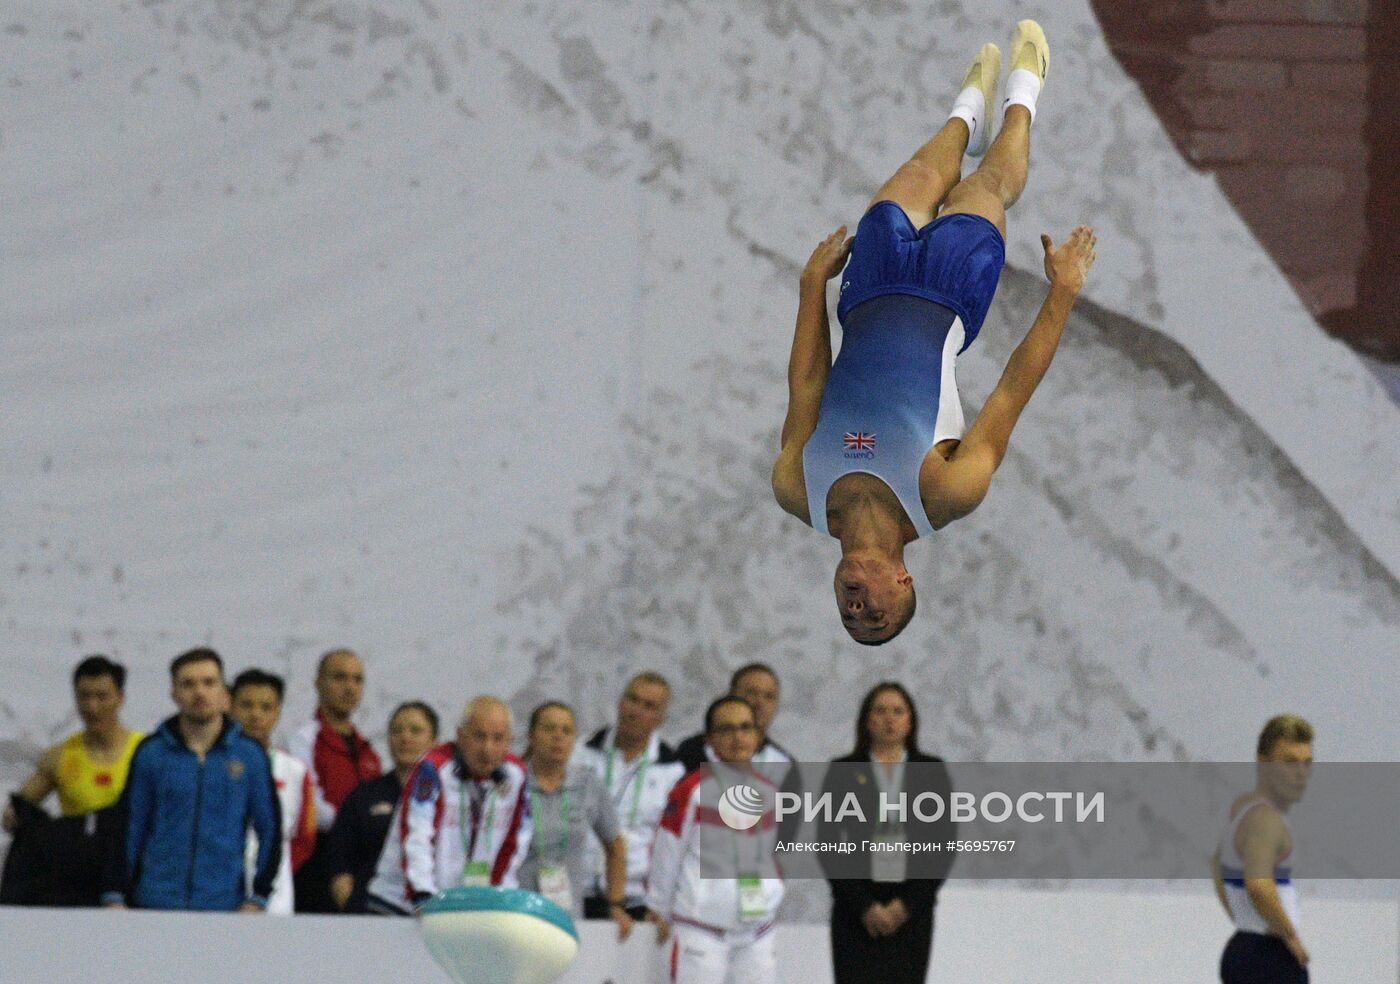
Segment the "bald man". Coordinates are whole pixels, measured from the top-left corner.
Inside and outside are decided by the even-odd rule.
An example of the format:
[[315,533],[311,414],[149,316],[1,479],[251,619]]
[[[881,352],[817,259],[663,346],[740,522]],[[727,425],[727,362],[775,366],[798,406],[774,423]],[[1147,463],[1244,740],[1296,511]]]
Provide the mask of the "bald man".
[[[287,750],[308,768],[316,798],[315,815],[320,835],[327,834],[343,801],[358,784],[377,778],[383,773],[381,761],[371,742],[356,728],[352,718],[363,698],[366,674],[360,657],[349,648],[330,649],[319,658],[315,679],[318,701],[314,717],[292,733],[287,742]],[[295,872],[295,905],[298,913],[333,913],[339,911],[331,897],[329,860],[324,848],[324,836],[318,836],[314,851]]]
[[510,752],[514,724],[510,708],[497,697],[486,695],[475,697],[465,708],[454,740],[431,749],[408,776],[390,826],[391,834],[369,887],[368,910],[385,914],[407,915],[438,891],[459,885],[518,887],[518,870],[527,852],[532,833],[524,763]]

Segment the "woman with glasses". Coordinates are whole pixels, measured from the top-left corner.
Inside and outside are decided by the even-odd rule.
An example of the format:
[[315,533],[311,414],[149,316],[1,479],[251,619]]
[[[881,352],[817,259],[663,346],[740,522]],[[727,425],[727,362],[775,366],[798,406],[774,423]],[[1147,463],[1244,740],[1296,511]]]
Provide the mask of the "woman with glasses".
[[824,842],[845,839],[891,846],[891,850],[863,851],[837,858],[824,856],[824,864],[832,890],[831,933],[835,984],[924,984],[931,952],[935,901],[945,873],[946,856],[918,855],[918,862],[907,862],[908,854],[893,848],[908,836],[900,825],[880,823],[879,795],[895,800],[902,792],[910,799],[927,790],[939,793],[946,801],[952,785],[941,759],[918,750],[918,714],[909,692],[898,682],[881,682],[866,694],[857,717],[855,750],[832,763],[824,790],[839,804],[853,792],[870,822],[861,824],[823,824],[819,839]]
[[751,764],[762,737],[751,704],[732,694],[714,701],[705,714],[705,735],[716,759],[691,772],[674,787],[654,843],[646,905],[658,923],[658,943],[670,942],[671,984],[777,984],[777,967],[773,929],[785,890],[774,859],[774,784]]
[[610,916],[618,925],[620,939],[628,937],[634,921],[623,906],[626,883],[626,843],[614,805],[601,779],[591,768],[569,765],[577,734],[575,716],[570,706],[552,700],[537,707],[531,713],[525,758],[528,768],[528,788],[534,832],[519,877],[521,887],[540,893],[579,920],[583,914],[583,897],[592,882],[586,840],[593,834],[603,844],[606,862],[605,877]]

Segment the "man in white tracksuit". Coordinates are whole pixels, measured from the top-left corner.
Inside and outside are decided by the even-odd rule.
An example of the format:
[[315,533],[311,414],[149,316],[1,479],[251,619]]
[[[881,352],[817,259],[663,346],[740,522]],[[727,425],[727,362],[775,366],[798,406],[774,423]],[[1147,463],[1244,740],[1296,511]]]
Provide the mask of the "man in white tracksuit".
[[460,885],[472,887],[518,887],[518,871],[527,854],[533,832],[525,764],[509,752],[513,725],[509,708],[501,699],[484,694],[468,702],[455,738],[428,751],[409,774],[391,821],[390,831],[375,874],[368,887],[367,909],[381,915],[407,915],[438,891]]
[[[775,834],[772,782],[748,767],[761,739],[751,705],[739,697],[726,696],[712,704],[706,714],[706,736],[720,763],[692,771],[673,789],[654,842],[646,902],[658,924],[658,941],[671,943],[669,966],[671,984],[773,984],[778,980],[773,928],[785,889],[772,860]],[[736,829],[734,804],[746,809],[748,829]],[[731,864],[733,877],[701,877]],[[725,855],[702,859],[701,849]]]

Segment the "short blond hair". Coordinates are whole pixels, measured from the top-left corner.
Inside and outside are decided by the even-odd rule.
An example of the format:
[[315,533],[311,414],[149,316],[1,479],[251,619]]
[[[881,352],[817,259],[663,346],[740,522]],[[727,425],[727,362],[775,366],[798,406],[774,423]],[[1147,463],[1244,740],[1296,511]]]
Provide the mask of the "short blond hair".
[[498,697],[491,695],[478,695],[466,703],[459,722],[459,726],[467,726],[473,718],[479,713],[489,709],[498,709],[504,712],[506,716],[509,730],[513,731],[513,715],[508,705]]
[[1312,743],[1314,736],[1314,730],[1311,724],[1301,716],[1294,714],[1281,714],[1270,718],[1260,733],[1257,745],[1257,756],[1268,756],[1280,741],[1299,743]]

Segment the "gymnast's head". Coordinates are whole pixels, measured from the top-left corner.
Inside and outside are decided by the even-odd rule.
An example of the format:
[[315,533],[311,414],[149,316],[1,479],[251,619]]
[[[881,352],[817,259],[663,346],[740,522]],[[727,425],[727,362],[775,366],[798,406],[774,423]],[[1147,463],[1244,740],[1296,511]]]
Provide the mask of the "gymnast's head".
[[865,645],[880,645],[896,637],[913,617],[916,606],[916,596],[912,578],[900,558],[891,557],[874,550],[859,549],[846,552],[836,567],[834,587],[840,617],[843,625],[854,640]]

